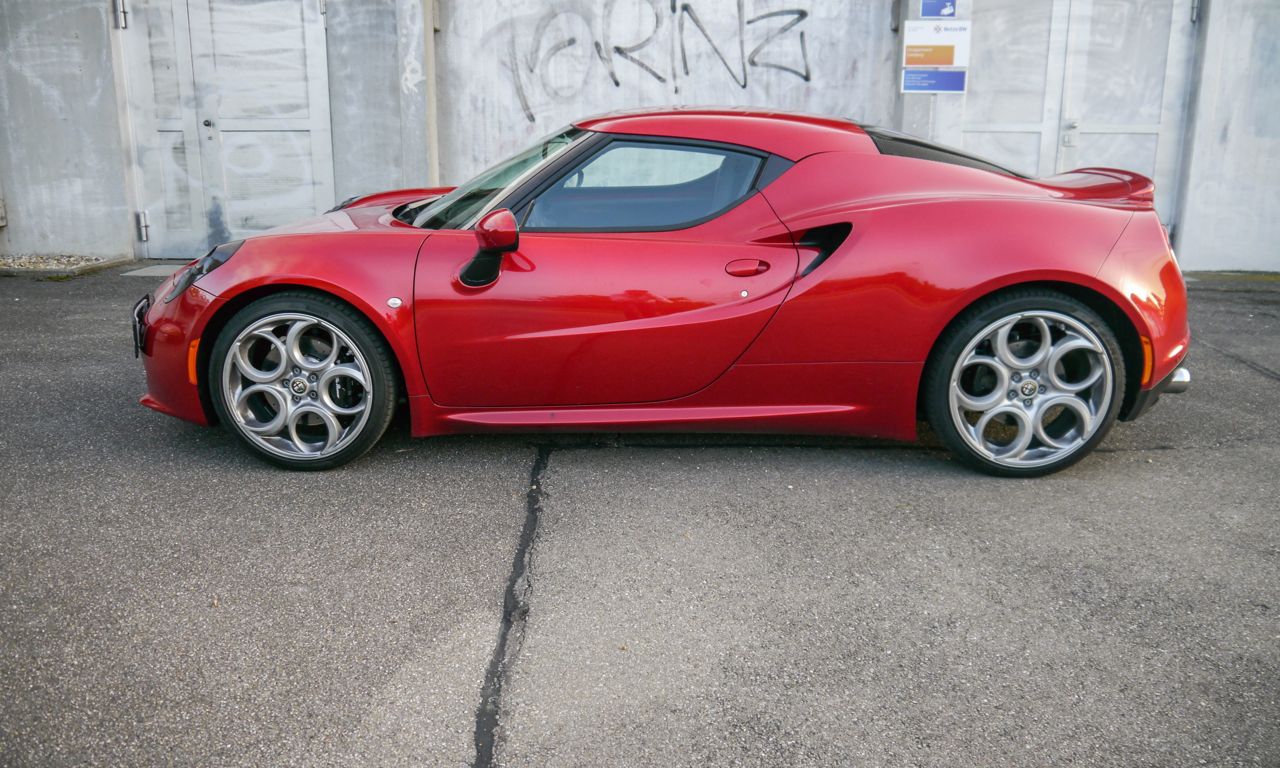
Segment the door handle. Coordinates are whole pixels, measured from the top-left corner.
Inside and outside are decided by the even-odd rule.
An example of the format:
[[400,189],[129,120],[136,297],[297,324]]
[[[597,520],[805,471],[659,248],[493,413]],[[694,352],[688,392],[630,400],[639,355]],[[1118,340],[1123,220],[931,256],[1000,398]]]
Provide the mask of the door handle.
[[757,259],[738,259],[728,263],[725,268],[726,273],[732,276],[741,277],[749,277],[764,273],[770,268],[770,263]]

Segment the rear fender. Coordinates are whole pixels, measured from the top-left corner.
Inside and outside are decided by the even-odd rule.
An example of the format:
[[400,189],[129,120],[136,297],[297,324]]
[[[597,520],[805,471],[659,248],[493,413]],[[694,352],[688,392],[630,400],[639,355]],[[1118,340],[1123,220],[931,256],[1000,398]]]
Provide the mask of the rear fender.
[[[924,363],[936,338],[955,316],[978,297],[1023,282],[1064,282],[1083,285],[1116,301],[1123,296],[1095,276],[1133,213],[1112,208],[1015,199],[964,199],[950,201],[902,202],[851,208],[840,218],[853,224],[849,235],[821,265],[798,278],[774,319],[743,358],[743,363],[843,362]],[[831,217],[809,219],[807,211],[786,221],[792,232]],[[1140,318],[1129,309],[1125,313],[1136,321]]]
[[1144,390],[1170,375],[1186,355],[1189,344],[1189,331],[1186,286],[1156,212],[1137,213],[1097,273],[1097,281],[1113,289],[1120,297],[1118,303],[1131,316],[1140,333],[1150,341],[1152,354],[1150,374],[1142,384]]

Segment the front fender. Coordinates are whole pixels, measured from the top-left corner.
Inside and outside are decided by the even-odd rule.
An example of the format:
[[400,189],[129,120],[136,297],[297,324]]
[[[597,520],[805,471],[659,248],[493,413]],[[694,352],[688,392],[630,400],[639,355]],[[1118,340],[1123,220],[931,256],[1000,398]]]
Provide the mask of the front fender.
[[[197,282],[198,286],[215,297],[217,306],[236,306],[238,297],[259,296],[272,289],[304,288],[330,294],[352,305],[373,323],[391,347],[403,376],[407,396],[428,395],[418,358],[413,322],[413,277],[418,251],[428,236],[419,230],[385,232],[358,232],[330,234],[269,236],[249,239],[229,261]],[[387,304],[391,298],[401,299],[398,308]]]

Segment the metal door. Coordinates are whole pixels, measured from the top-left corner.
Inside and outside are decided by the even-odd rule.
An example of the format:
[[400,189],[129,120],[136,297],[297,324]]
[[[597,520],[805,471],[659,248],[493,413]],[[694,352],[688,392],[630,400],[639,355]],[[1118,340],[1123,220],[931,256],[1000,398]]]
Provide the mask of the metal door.
[[1087,166],[1117,167],[1142,173],[1156,181],[1156,206],[1167,226],[1173,224],[1191,64],[1193,49],[1192,0],[1166,0],[1135,3],[1128,0],[1072,0],[1067,38],[1057,171]]
[[316,213],[333,204],[333,179],[324,26],[319,0],[135,0],[125,34],[129,107],[135,142],[135,173],[146,240],[145,253],[152,258],[190,258],[215,245]]
[[968,94],[962,99],[936,97],[937,137],[1031,175],[1046,176],[1084,166],[1111,166],[1137,171],[1153,178],[1157,186],[1157,206],[1167,224],[1176,219],[1175,203],[1193,44],[1192,0],[1152,0],[1138,4],[1127,0],[1054,0],[1043,2],[1020,0],[986,0],[973,4],[974,33]]

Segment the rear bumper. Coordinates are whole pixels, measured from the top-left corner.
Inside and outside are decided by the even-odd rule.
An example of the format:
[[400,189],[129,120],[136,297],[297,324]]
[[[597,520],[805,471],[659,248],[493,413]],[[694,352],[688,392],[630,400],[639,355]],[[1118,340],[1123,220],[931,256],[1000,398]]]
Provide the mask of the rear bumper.
[[[215,297],[193,285],[170,302],[157,302],[146,296],[134,306],[132,321],[135,355],[141,357],[146,375],[147,391],[140,399],[141,404],[165,414],[203,425],[209,425],[211,421],[201,401],[198,384],[192,380],[193,360],[198,351],[200,337]],[[162,285],[156,295],[160,295],[166,286]]]
[[1144,390],[1139,390],[1136,396],[1132,407],[1124,420],[1129,421],[1136,419],[1155,405],[1163,394],[1179,394],[1188,390],[1191,382],[1191,370],[1185,366],[1185,358],[1162,380],[1154,386]]

